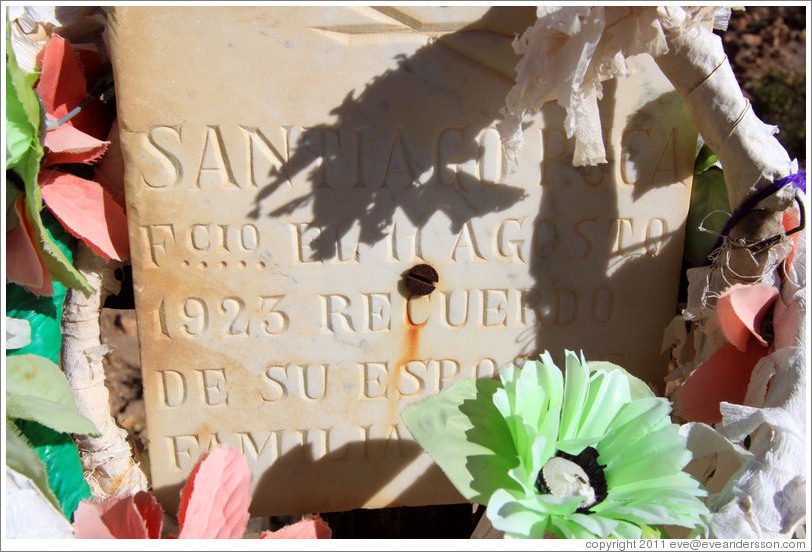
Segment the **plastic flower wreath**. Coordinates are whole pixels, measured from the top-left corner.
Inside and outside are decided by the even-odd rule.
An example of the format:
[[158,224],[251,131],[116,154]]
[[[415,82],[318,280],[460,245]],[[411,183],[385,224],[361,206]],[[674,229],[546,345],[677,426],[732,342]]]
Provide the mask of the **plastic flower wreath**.
[[506,538],[542,538],[548,533],[565,538],[637,538],[661,535],[651,525],[676,525],[703,530],[703,517],[708,511],[700,498],[708,493],[683,469],[692,458],[677,425],[670,422],[668,399],[655,397],[644,383],[617,366],[606,362],[589,363],[567,350],[565,379],[547,352],[539,361],[527,361],[521,369],[511,365],[500,373],[500,381],[479,378],[462,381],[432,397],[406,407],[402,416],[413,436],[433,458],[467,500],[487,505],[486,514],[495,528],[505,532]]

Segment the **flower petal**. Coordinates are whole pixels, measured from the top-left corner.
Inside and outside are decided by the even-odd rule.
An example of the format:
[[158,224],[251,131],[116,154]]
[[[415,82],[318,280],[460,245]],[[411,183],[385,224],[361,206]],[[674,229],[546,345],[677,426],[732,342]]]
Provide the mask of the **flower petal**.
[[768,309],[780,292],[775,287],[763,284],[737,284],[725,291],[718,299],[717,310],[720,324],[726,338],[740,351],[745,351],[752,335],[756,337],[764,347],[767,343],[760,334],[761,323]]
[[6,235],[6,276],[8,280],[22,285],[37,295],[53,295],[54,292],[50,275],[42,258],[34,245],[34,237],[33,230],[28,220],[24,202],[24,196],[19,196],[15,202],[15,209],[19,222]]
[[46,152],[45,159],[46,165],[53,165],[61,163],[72,163],[93,164],[99,161],[106,151],[110,143],[95,138],[68,124],[62,124],[57,128],[46,133],[45,142]]
[[637,441],[653,431],[671,424],[668,415],[671,408],[668,400],[661,398],[651,398],[634,401],[623,406],[612,422],[612,428],[604,439],[595,446],[602,458],[609,458],[616,455],[625,448],[636,446]]
[[610,519],[602,516],[574,513],[567,518],[565,523],[559,523],[566,520],[559,518],[553,518],[552,521],[553,526],[561,528],[565,538],[579,538],[583,539],[600,538],[608,538],[614,533],[619,523],[617,520]]
[[160,538],[160,531],[164,513],[153,496],[143,490],[134,495],[108,498],[102,501],[82,501],[78,506],[74,515],[74,530],[77,538],[94,539],[135,539]]
[[561,498],[550,495],[538,495],[534,497],[527,497],[521,493],[499,489],[492,495],[486,510],[486,515],[496,529],[503,531],[513,537],[534,538],[543,538],[547,529],[549,517],[553,515],[567,515],[575,511],[581,501],[579,497]]
[[669,475],[681,470],[690,462],[692,455],[686,448],[685,438],[678,435],[678,427],[675,423],[665,428],[647,435],[638,441],[624,454],[620,454],[615,457],[601,460],[608,463],[604,472],[608,486],[612,488],[632,482]]
[[583,410],[589,389],[589,372],[587,367],[582,364],[574,353],[566,351],[566,366],[563,403],[559,434],[559,440],[569,440],[575,438],[579,429]]
[[115,537],[102,519],[102,515],[111,504],[104,502],[100,503],[96,502],[81,501],[74,513],[74,529],[75,537],[79,539],[113,539]]
[[163,522],[163,511],[161,507],[153,496],[147,492],[143,491],[139,491],[133,498],[134,505],[144,522],[147,532],[147,538],[152,539],[160,539]]
[[36,90],[47,111],[53,114],[57,107],[72,101],[81,102],[87,97],[85,77],[77,60],[73,53],[69,42],[59,35],[54,34],[44,49],[42,63],[42,70]]
[[407,406],[400,415],[412,435],[435,461],[461,494],[470,501],[486,505],[494,490],[501,488],[522,489],[509,477],[508,472],[517,465],[517,452],[508,427],[494,405],[493,396],[501,387],[498,381],[482,378],[459,381],[436,395]]
[[92,248],[95,253],[106,259],[124,260],[129,254],[129,239],[126,215],[122,209],[98,183],[80,178],[74,175],[46,169],[40,173],[40,183],[43,200],[63,225],[75,236],[81,239]]
[[105,525],[110,531],[114,538],[121,539],[144,539],[148,538],[148,532],[144,521],[133,502],[133,496],[128,496],[121,499],[112,499],[110,505],[101,515],[102,520]]
[[190,474],[181,494],[181,500],[178,516],[180,528],[179,538],[241,538],[245,531],[249,517],[248,507],[251,501],[251,472],[245,455],[236,450],[223,447],[215,447],[203,456]]
[[15,318],[6,316],[6,331],[6,349],[11,350],[25,347],[31,343],[31,328],[29,320]]
[[617,371],[608,372],[598,371],[593,374],[590,380],[589,392],[584,405],[583,419],[578,430],[578,437],[582,438],[591,437],[600,438],[605,434],[607,429],[618,412],[623,406],[631,401],[631,397],[628,378],[622,373]]
[[[86,78],[82,67],[69,41],[56,34],[51,37],[43,52],[42,72],[36,90],[42,100],[48,114],[57,119],[65,115],[85,100],[88,96]],[[73,127],[98,139],[106,137],[113,119],[108,109],[99,100],[93,100],[71,119],[62,125]],[[80,54],[85,57],[97,54],[85,51]]]
[[330,539],[332,535],[331,528],[317,515],[305,518],[296,523],[283,527],[276,531],[266,531],[260,535],[259,539]]
[[722,417],[718,405],[722,401],[738,404],[743,402],[753,369],[760,358],[768,353],[757,341],[750,341],[743,353],[731,345],[722,347],[688,377],[679,391],[679,405],[680,415],[687,420],[711,424],[721,421]]

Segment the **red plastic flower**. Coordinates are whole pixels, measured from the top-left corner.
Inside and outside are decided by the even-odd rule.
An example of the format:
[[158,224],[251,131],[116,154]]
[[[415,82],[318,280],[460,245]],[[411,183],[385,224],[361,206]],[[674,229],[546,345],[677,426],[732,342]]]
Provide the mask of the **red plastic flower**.
[[[107,108],[96,98],[89,99],[87,84],[95,79],[98,66],[98,57],[95,52],[73,49],[68,41],[58,35],[53,35],[44,49],[41,75],[36,89],[47,111],[46,118],[54,122],[82,105],[81,110],[71,118],[45,134],[45,167],[65,163],[93,164],[99,162],[110,144],[106,139],[110,131],[113,117]],[[56,170],[41,170],[38,180],[44,202],[68,231],[91,247],[96,254],[108,259],[123,260],[130,254],[126,218],[123,208],[100,183]]]
[[[68,41],[58,35],[53,35],[44,49],[41,75],[36,90],[46,109],[46,118],[54,121],[63,117],[88,99],[87,82],[95,79],[99,64],[97,53],[86,50],[74,50]],[[45,141],[45,164],[72,163],[92,164],[98,162],[109,145],[106,138],[114,117],[99,100],[94,98],[74,116],[54,129],[47,131]]]
[[[68,41],[54,34],[43,50],[42,71],[35,89],[46,109],[46,120],[52,125],[79,107],[78,113],[45,133],[43,167],[36,176],[42,199],[64,228],[92,248],[95,253],[106,259],[124,260],[129,254],[128,228],[124,208],[100,183],[58,170],[60,164],[94,164],[99,162],[110,144],[107,138],[114,116],[97,98],[91,98],[86,83],[95,81],[99,64],[97,52],[73,49]],[[42,223],[31,219],[39,214],[16,205],[18,223],[7,232],[7,276],[10,281],[20,284],[38,295],[53,295],[53,289],[42,251],[32,227]]]

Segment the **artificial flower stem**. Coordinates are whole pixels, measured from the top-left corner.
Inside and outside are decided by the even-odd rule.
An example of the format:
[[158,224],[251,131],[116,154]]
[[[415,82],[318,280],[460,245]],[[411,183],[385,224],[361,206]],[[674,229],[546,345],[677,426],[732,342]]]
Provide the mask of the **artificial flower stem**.
[[[749,197],[794,172],[795,164],[773,134],[776,128],[762,122],[753,111],[749,102],[744,97],[723,48],[720,38],[703,26],[686,24],[687,14],[683,8],[676,6],[658,7],[658,19],[663,29],[669,52],[655,58],[657,64],[683,98],[701,134],[711,149],[716,153],[723,168],[731,207],[737,209]],[[787,190],[774,194],[760,203],[761,210],[753,211],[751,224],[738,226],[730,237],[734,239],[762,240],[774,234],[781,226],[781,211],[789,207],[795,192],[787,186]],[[769,250],[754,254],[743,247],[731,250],[728,262],[732,279],[744,281],[761,274],[769,258]]]
[[127,441],[127,432],[116,424],[109,411],[109,393],[104,383],[105,377],[102,359],[108,350],[100,341],[100,311],[106,297],[116,292],[119,284],[114,275],[114,270],[122,264],[117,261],[106,261],[80,241],[74,256],[74,265],[86,279],[92,290],[90,294],[72,288],[67,291],[62,318],[62,338],[61,365],[73,390],[79,412],[91,420],[101,433],[97,438],[79,434],[75,439],[87,479],[94,497],[103,498],[131,495],[148,489],[146,477],[133,457],[132,451]]
[[58,119],[50,119],[46,118],[45,123],[46,131],[54,130],[74,117],[85,107],[90,104],[93,100],[101,97],[107,90],[113,86],[114,82],[111,80],[109,81],[105,81],[94,89],[88,97],[83,100],[80,104],[65,115]]

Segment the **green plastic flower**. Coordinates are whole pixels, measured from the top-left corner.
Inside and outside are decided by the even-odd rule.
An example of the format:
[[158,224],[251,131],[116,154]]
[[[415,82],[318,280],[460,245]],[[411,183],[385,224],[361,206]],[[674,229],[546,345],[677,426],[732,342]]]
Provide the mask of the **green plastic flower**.
[[563,538],[638,538],[651,535],[651,525],[678,525],[691,528],[701,527],[707,510],[700,498],[708,493],[683,469],[691,459],[685,440],[670,421],[668,399],[655,397],[644,383],[610,362],[589,363],[567,350],[565,377],[546,352],[539,361],[527,361],[521,369],[511,365],[500,373],[500,381],[485,379],[464,380],[436,395],[407,407],[402,416],[413,436],[434,459],[460,492],[470,501],[487,505],[487,515],[494,527],[505,532],[507,538],[541,538],[550,533]]

